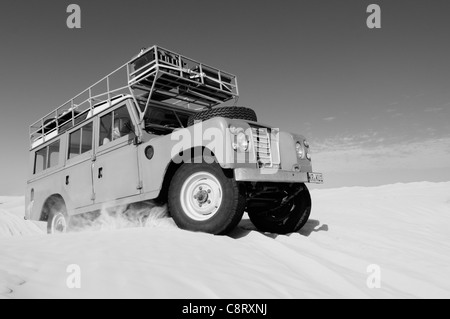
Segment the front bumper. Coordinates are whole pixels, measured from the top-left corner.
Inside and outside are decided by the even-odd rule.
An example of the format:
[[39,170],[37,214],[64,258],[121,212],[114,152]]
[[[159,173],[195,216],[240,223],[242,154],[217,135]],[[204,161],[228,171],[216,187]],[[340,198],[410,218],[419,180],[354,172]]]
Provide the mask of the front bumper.
[[234,170],[235,176],[236,181],[247,182],[266,182],[289,183],[312,183],[323,184],[323,178],[321,173],[293,172],[271,169],[257,169],[243,168],[239,168]]

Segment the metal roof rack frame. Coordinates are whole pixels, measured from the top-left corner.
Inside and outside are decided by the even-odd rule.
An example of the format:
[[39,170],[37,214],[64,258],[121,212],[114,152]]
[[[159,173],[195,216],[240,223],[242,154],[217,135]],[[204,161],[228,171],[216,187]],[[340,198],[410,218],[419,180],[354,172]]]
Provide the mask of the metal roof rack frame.
[[89,118],[89,114],[94,114],[94,108],[101,104],[112,106],[117,98],[129,95],[139,107],[140,121],[143,121],[151,100],[167,103],[176,106],[196,110],[212,107],[222,103],[239,97],[238,85],[236,76],[232,74],[196,61],[174,52],[155,45],[147,49],[142,49],[138,55],[85,90],[31,125],[29,133],[31,149],[46,142]]

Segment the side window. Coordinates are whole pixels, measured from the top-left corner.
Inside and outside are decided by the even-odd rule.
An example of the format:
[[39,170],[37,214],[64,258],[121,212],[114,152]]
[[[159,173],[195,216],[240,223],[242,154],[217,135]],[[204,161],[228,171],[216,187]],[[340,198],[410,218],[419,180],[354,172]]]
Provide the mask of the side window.
[[89,123],[83,127],[69,134],[69,144],[68,159],[75,158],[77,156],[85,153],[92,150],[93,127],[93,123]]
[[87,152],[92,150],[93,144],[93,123],[90,123],[82,128],[82,135],[81,150],[81,154],[83,154]]
[[46,169],[45,165],[47,161],[47,147],[40,150],[35,153],[35,159],[34,174],[36,174],[41,172]]
[[48,159],[47,168],[51,168],[57,166],[59,162],[60,146],[60,144],[59,139],[58,141],[48,146]]
[[125,105],[116,110],[100,118],[100,137],[99,142],[100,146],[104,145],[110,142],[118,139],[129,134],[132,130],[132,122],[128,111]]
[[70,134],[69,139],[69,150],[68,159],[71,159],[79,155],[80,153],[81,133],[81,129],[78,130]]
[[112,140],[112,113],[109,113],[101,118],[100,121],[100,132],[99,137],[100,135],[99,143],[100,141],[100,146],[106,144]]
[[49,168],[57,166],[59,162],[60,146],[60,142],[59,140],[40,150],[36,151],[35,156],[34,174],[39,173]]

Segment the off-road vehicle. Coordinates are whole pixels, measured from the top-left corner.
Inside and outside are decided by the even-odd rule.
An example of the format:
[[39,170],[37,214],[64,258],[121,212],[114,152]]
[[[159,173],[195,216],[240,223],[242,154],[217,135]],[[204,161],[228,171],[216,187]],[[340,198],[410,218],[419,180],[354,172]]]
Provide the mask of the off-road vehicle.
[[168,204],[169,213],[180,228],[217,234],[226,234],[236,226],[246,211],[256,227],[265,232],[286,233],[298,231],[308,220],[311,209],[311,198],[305,183],[322,183],[322,174],[312,172],[310,146],[303,135],[289,133],[258,122],[255,112],[249,108],[223,104],[239,97],[236,76],[157,46],[142,51],[125,64],[30,126],[30,144],[29,177],[26,196],[27,209],[25,218],[47,222],[49,233],[64,232],[70,227],[73,217],[110,207],[128,205],[150,200]]

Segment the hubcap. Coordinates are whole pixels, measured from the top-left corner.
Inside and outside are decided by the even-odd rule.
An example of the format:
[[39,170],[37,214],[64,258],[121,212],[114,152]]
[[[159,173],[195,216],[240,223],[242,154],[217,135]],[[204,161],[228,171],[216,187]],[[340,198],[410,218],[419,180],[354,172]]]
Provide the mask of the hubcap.
[[67,229],[67,222],[65,216],[61,213],[57,213],[53,219],[51,228],[52,234],[59,233],[66,233]]
[[183,211],[192,219],[199,221],[204,221],[210,219],[217,213],[222,203],[223,196],[222,187],[218,179],[212,174],[205,172],[200,172],[190,176],[184,183],[181,190],[180,200]]

